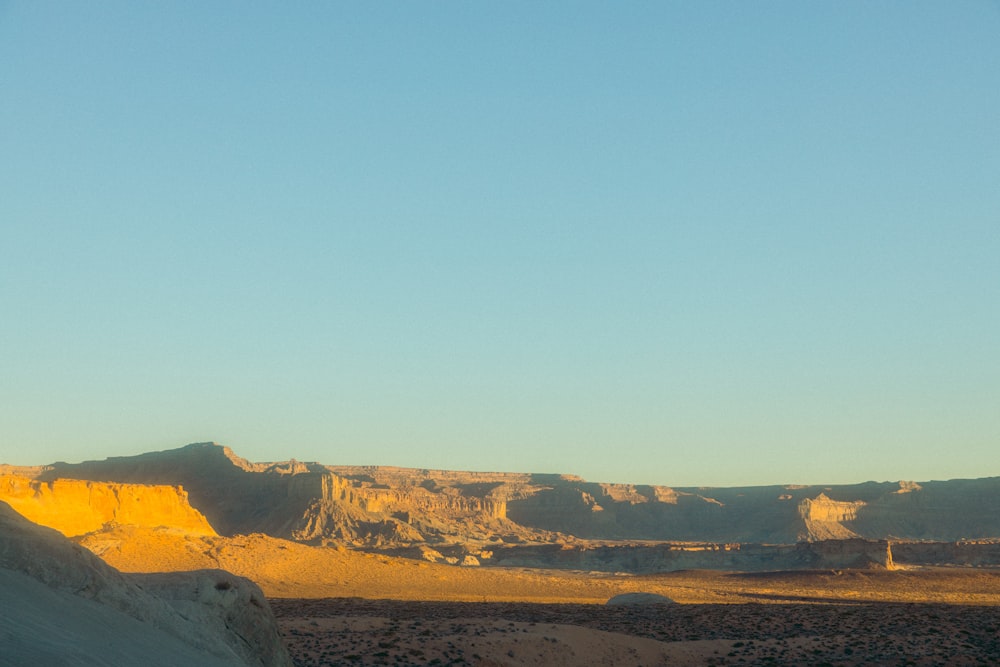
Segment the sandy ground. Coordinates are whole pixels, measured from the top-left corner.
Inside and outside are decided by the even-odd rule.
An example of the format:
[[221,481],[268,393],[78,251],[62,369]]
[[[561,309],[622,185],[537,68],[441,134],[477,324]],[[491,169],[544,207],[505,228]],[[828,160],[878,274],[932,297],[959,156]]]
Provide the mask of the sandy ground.
[[600,604],[623,592],[653,592],[683,603],[822,602],[832,601],[885,602],[939,602],[1000,605],[1000,569],[936,568],[891,571],[877,570],[836,570],[733,574],[715,571],[684,571],[653,575],[637,575],[520,568],[452,566],[328,547],[314,547],[259,535],[229,538],[186,535],[178,531],[124,528],[116,532],[86,536],[80,542],[116,568],[126,572],[152,572],[220,568],[255,581],[269,598],[322,598],[345,597],[428,601],[578,603]]
[[1000,607],[938,604],[866,603],[820,604],[710,604],[620,608],[596,605],[548,604],[403,602],[350,599],[299,600],[272,600],[283,635],[297,665],[481,665],[830,665],[839,666],[880,665],[994,665],[1000,663]]
[[[422,562],[327,547],[312,547],[258,535],[225,538],[182,535],[170,530],[126,529],[85,537],[82,543],[125,572],[221,568],[254,580],[271,600],[289,650],[298,665],[630,665],[1000,665],[1000,570],[980,568],[919,568],[904,570],[837,570],[752,573],[685,571],[645,576],[521,568],[467,567]],[[627,592],[659,593],[679,603],[648,608],[603,606],[610,597]]]

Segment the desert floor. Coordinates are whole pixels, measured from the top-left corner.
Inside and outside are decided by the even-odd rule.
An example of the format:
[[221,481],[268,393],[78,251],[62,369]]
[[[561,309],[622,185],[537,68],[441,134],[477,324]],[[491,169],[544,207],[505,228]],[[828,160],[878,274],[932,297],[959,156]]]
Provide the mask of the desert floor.
[[[1000,665],[1000,568],[914,568],[895,570],[832,570],[754,573],[687,571],[648,575],[493,567],[465,567],[416,561],[337,548],[312,547],[258,535],[229,538],[192,536],[169,530],[125,528],[84,537],[81,542],[121,571],[144,572],[221,568],[256,581],[272,602],[284,637],[298,665],[630,665]],[[607,599],[630,591],[662,594],[678,604],[646,608],[605,607]]]
[[178,531],[123,528],[115,532],[91,534],[82,538],[80,543],[123,572],[152,572],[220,568],[255,581],[270,598],[358,598],[454,602],[510,602],[600,604],[618,594],[637,591],[657,593],[682,603],[817,602],[908,602],[1000,605],[1000,569],[972,568],[918,568],[894,570],[835,570],[732,574],[716,571],[684,571],[653,575],[640,575],[501,567],[462,567],[359,552],[341,548],[314,547],[259,535],[226,538],[188,535]]
[[1000,659],[1000,608],[993,606],[897,603],[796,604],[682,604],[641,607],[606,607],[601,605],[376,601],[343,599],[272,601],[284,638],[297,665],[632,665],[996,665]]
[[[388,600],[343,597],[302,599],[276,598],[270,600],[296,665],[692,665],[1000,665],[1000,572],[988,570],[936,569],[905,572],[795,572],[748,575],[711,572],[682,572],[634,579],[649,589],[673,593],[685,603],[642,607],[609,607],[602,604]],[[519,573],[538,587],[534,598],[546,598],[545,574]]]

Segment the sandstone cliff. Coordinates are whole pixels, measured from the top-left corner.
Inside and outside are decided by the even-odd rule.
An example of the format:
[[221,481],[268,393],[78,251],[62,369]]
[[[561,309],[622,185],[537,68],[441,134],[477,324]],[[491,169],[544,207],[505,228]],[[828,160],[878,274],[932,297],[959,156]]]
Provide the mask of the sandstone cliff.
[[844,525],[856,520],[860,509],[867,504],[863,501],[833,501],[822,492],[815,499],[806,498],[799,503],[798,510],[804,524],[803,529],[799,535],[800,539],[812,541],[821,540],[838,540],[854,538],[859,536]]
[[171,526],[191,533],[212,535],[216,533],[202,514],[190,506],[186,492],[180,486],[147,486],[138,484],[97,482],[69,479],[56,479],[52,481],[39,481],[16,475],[0,475],[0,500],[8,504],[20,514],[32,521],[55,529],[67,536],[74,536],[97,530],[110,523],[145,526]]
[[237,456],[230,449],[211,443],[198,443],[178,449],[76,464],[57,463],[46,467],[36,476],[39,481],[50,481],[61,478],[152,485],[182,485],[187,492],[191,504],[203,514],[215,530],[222,534],[246,533],[263,531],[273,534],[287,534],[312,500],[320,496],[320,476],[304,465],[293,461],[279,464],[252,464]]

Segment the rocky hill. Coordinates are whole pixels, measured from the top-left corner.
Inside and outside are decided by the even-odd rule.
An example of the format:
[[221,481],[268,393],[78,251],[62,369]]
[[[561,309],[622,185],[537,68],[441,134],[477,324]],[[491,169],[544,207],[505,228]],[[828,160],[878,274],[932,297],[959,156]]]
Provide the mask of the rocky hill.
[[442,545],[457,543],[483,546],[534,543],[571,543],[575,540],[640,540],[709,543],[757,543],[780,544],[835,539],[956,541],[1000,537],[1000,478],[920,482],[870,482],[852,485],[719,488],[682,488],[588,482],[571,475],[466,472],[388,467],[339,466],[297,462],[251,463],[216,443],[199,443],[173,450],[73,464],[59,463],[19,472],[47,485],[63,480],[182,486],[194,506],[221,535],[261,533],[315,544],[332,543],[371,547],[398,547],[417,544]]

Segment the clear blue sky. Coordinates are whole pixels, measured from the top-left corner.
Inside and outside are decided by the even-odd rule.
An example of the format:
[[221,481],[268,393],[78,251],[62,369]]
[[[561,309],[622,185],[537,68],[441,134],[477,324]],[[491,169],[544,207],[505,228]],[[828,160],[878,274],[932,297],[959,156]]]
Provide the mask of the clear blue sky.
[[993,2],[697,2],[112,3],[0,2],[0,462],[34,464],[132,454],[214,439],[255,461],[297,458],[331,463],[575,473],[592,480],[691,485],[842,482],[1000,475],[1000,4]]

